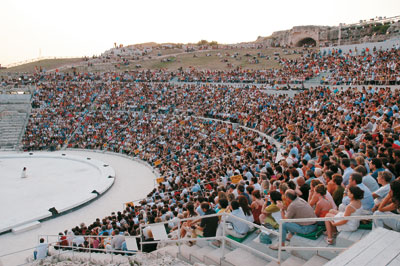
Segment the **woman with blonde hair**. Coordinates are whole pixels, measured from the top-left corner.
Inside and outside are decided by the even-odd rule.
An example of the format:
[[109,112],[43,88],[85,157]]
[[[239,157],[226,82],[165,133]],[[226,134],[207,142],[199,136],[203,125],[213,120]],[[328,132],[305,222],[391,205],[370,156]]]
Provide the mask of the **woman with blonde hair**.
[[269,194],[270,188],[270,184],[269,180],[263,180],[261,183],[262,192],[263,196],[267,196]]

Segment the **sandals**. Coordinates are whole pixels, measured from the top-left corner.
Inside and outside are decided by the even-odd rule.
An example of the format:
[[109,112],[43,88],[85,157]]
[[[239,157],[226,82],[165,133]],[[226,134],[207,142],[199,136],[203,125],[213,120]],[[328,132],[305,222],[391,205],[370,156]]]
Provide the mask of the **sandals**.
[[334,239],[332,238],[325,237],[324,239],[327,244],[329,245],[333,245],[334,241]]

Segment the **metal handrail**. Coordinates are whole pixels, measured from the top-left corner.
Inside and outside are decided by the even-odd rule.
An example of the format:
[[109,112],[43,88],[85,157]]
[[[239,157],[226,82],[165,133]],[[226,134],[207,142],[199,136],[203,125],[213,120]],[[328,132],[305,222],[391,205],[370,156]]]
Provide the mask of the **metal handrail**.
[[333,217],[328,217],[306,218],[284,219],[279,220],[279,227],[278,250],[278,260],[281,261],[281,254],[282,250],[306,250],[329,251],[342,251],[348,249],[341,247],[308,247],[302,246],[292,247],[282,246],[282,228],[284,223],[292,222],[296,223],[301,222],[314,222],[323,221],[358,220],[368,220],[385,219],[392,218],[396,219],[400,219],[400,215],[392,214],[394,215],[369,215],[355,216]]
[[394,214],[390,214],[392,215],[366,215],[354,216],[334,217],[326,217],[306,218],[301,218],[287,219],[283,219],[279,220],[284,223],[291,222],[314,222],[321,221],[342,220],[372,220],[384,218],[391,218],[400,219],[400,215]]
[[[37,246],[34,247],[28,248],[27,248],[20,250],[4,254],[2,254],[1,253],[0,258],[16,254],[26,251],[34,249],[36,249]],[[56,242],[51,242],[54,243],[58,243]],[[51,244],[50,242],[49,245]]]
[[[266,231],[273,234],[278,235],[278,232],[275,231],[259,225],[253,223],[239,217],[235,216],[230,213],[222,212],[223,213],[218,213],[214,214],[199,216],[191,217],[187,218],[179,219],[179,223],[180,222],[195,220],[201,220],[204,218],[218,217],[227,216],[245,223],[259,229],[263,231]],[[148,224],[141,224],[140,226],[142,227],[154,225],[163,224],[167,224],[171,221],[165,221],[156,223]]]
[[[386,219],[391,218],[400,219],[400,215],[367,215],[357,216],[335,217],[308,218],[282,219],[279,222],[279,232],[260,226],[241,218],[235,216],[230,213],[223,212],[223,213],[191,217],[178,220],[178,239],[167,239],[161,240],[145,241],[142,239],[143,233],[139,235],[129,237],[140,238],[140,244],[141,248],[137,251],[125,250],[90,248],[71,246],[64,246],[58,245],[61,235],[38,235],[38,238],[46,236],[48,244],[59,247],[59,254],[64,247],[66,252],[74,252],[84,250],[88,250],[90,254],[93,251],[99,251],[109,253],[113,256],[113,253],[121,253],[134,254],[142,251],[143,245],[149,244],[168,243],[177,243],[179,249],[178,253],[181,254],[181,244],[186,241],[195,241],[222,240],[222,255],[221,259],[224,259],[225,253],[225,243],[228,241],[241,248],[246,249],[253,253],[270,260],[280,263],[281,259],[281,253],[283,250],[324,251],[343,251],[349,248],[344,247],[319,247],[291,246],[287,247],[282,245],[282,227],[284,223],[293,222],[314,222],[321,221],[344,220],[367,220]],[[266,231],[278,236],[278,257],[276,258],[253,248],[232,240],[226,236],[225,227],[225,223],[227,216],[250,225],[263,231]],[[211,217],[221,217],[221,221],[223,229],[223,235],[214,237],[194,238],[180,237],[181,222],[195,220],[199,221],[204,218],[209,218]],[[0,258],[3,257],[16,254],[37,248],[33,247],[1,255]],[[144,227],[160,224],[167,224],[171,221],[165,221],[163,222],[148,224],[139,224],[141,233]],[[113,238],[116,236],[90,235],[81,235],[85,238]],[[49,242],[49,237],[57,237],[57,242]]]
[[[227,217],[233,218],[250,225],[263,231],[279,236],[279,233],[275,231],[253,223],[239,217],[235,216],[230,213],[223,212],[215,214],[179,219],[178,226],[178,239],[174,240],[170,239],[166,240],[142,241],[140,243],[142,248],[145,244],[168,243],[178,243],[178,253],[181,254],[181,243],[187,241],[192,241],[196,239],[196,241],[218,240],[222,240],[222,255],[221,259],[223,259],[225,255],[225,242],[229,241],[240,247],[244,248],[265,258],[271,260],[278,262],[279,260],[276,258],[267,254],[261,252],[253,248],[236,242],[226,236],[225,227],[225,221]],[[200,220],[204,218],[209,218],[211,217],[221,217],[221,221],[223,229],[222,231],[223,235],[222,236],[208,237],[202,237],[201,239],[193,238],[180,238],[180,228],[181,222],[185,221],[196,220]],[[150,224],[140,225],[141,236],[142,234],[143,227],[148,226],[160,224],[166,224],[170,221],[165,221],[157,223]]]
[[[42,237],[46,237],[48,243],[48,238],[51,237],[57,237],[58,241],[49,243],[49,247],[52,243],[54,247],[58,247],[58,254],[51,255],[54,256],[58,256],[61,254],[61,250],[64,250],[63,254],[70,252],[72,252],[73,256],[75,256],[75,252],[88,251],[89,253],[90,259],[92,251],[101,252],[109,254],[111,254],[111,261],[113,261],[113,254],[116,253],[121,253],[133,255],[141,251],[137,250],[131,250],[113,249],[84,247],[75,246],[71,245],[66,246],[64,245],[59,245],[60,241],[60,235],[38,235],[38,238]],[[115,236],[110,236],[112,235],[107,236],[99,235],[78,235],[85,238],[89,238],[89,240],[92,238],[111,238],[111,241]],[[139,238],[142,236],[129,236],[127,237]],[[62,236],[69,237],[68,235],[64,235]],[[70,237],[76,237],[76,235],[74,235]],[[18,251],[21,252],[23,251]]]

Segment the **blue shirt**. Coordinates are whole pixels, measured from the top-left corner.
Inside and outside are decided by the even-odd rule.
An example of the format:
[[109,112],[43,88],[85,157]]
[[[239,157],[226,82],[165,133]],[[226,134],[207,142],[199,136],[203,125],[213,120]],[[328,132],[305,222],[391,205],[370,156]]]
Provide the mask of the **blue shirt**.
[[196,212],[201,216],[205,216],[203,215],[205,214],[201,208],[201,205],[200,205],[196,208]]
[[345,169],[343,175],[343,183],[346,187],[348,185],[350,176],[354,171],[351,167],[349,167]]
[[363,209],[366,210],[371,210],[374,206],[374,200],[372,196],[372,194],[368,187],[361,183],[362,184],[358,184],[357,186],[364,191],[364,197],[361,201]]
[[[233,225],[234,230],[238,233],[243,235],[246,234],[249,230],[250,229],[247,223],[241,221],[237,219],[230,217],[229,217],[225,220],[228,222],[232,223]],[[243,210],[239,207],[238,209],[232,211],[231,214],[242,219],[247,220],[245,215],[244,214]]]
[[196,184],[192,187],[191,192],[197,192],[201,189],[199,185],[197,184]]
[[298,154],[299,152],[297,148],[298,147],[294,147],[290,150],[289,154],[291,154],[289,155],[294,154],[296,158],[298,158]]
[[303,159],[307,161],[311,160],[311,157],[309,153],[306,153],[303,157]]

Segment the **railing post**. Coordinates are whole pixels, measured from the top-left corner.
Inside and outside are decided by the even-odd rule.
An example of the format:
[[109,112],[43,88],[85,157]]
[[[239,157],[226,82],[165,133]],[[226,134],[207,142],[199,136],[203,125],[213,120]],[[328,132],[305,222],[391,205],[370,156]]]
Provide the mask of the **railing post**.
[[282,226],[283,228],[282,223],[283,223],[280,219],[279,224],[279,229],[278,246],[278,264],[282,263],[281,262],[281,258],[282,246]]
[[140,245],[140,250],[142,254],[143,252],[143,239],[142,235],[143,237],[142,224],[140,224],[140,237],[139,235],[140,239],[140,243],[139,241]]
[[92,240],[91,242],[92,237],[93,236],[89,235],[89,260],[91,263],[91,244]]
[[114,250],[111,246],[111,262],[113,262],[113,255],[114,251],[113,253]]
[[[181,238],[181,219],[179,219],[178,224],[178,240],[182,239]],[[181,255],[181,241],[176,242],[178,243],[178,254]]]
[[221,244],[222,250],[222,255],[221,260],[224,259],[225,255],[225,246],[226,238],[225,240],[226,234],[226,224],[225,219],[226,221],[226,215],[228,214],[224,213],[223,214],[221,218],[222,226],[223,235],[222,233],[222,235],[223,239],[222,237],[222,246]]
[[61,250],[61,239],[59,236],[58,240],[59,238],[58,245],[59,243],[58,248],[58,252],[59,250],[58,255],[58,260],[60,258]]

